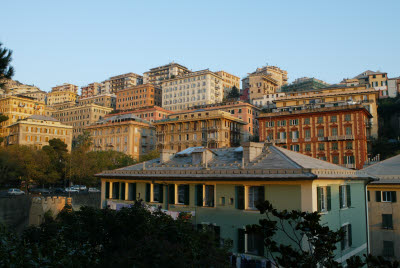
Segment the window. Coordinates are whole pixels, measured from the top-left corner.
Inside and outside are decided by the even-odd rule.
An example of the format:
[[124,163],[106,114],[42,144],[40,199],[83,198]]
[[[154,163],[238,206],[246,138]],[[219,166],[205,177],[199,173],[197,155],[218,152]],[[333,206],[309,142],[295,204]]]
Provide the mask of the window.
[[163,202],[163,185],[161,184],[153,184],[153,198],[152,202],[164,203]]
[[317,118],[317,122],[318,124],[322,124],[323,122],[323,117],[321,116]]
[[351,115],[350,114],[346,114],[345,117],[345,121],[351,121]]
[[311,144],[306,144],[305,147],[305,151],[310,152],[311,150]]
[[264,186],[251,186],[247,187],[248,194],[247,207],[249,209],[256,209],[256,207],[259,202],[263,202],[265,200],[264,193]]
[[383,251],[382,255],[385,257],[394,257],[394,242],[392,241],[383,241]]
[[178,185],[177,188],[177,204],[183,204],[188,205],[189,203],[189,185]]
[[309,129],[305,129],[304,134],[305,134],[305,138],[311,138],[311,130]]
[[397,200],[396,191],[376,191],[376,202],[397,202]]
[[331,116],[331,123],[336,123],[337,121],[337,116],[335,115],[336,116]]
[[352,206],[351,205],[351,190],[350,185],[340,185],[339,188],[339,194],[340,208],[344,208]]
[[344,250],[352,246],[352,229],[351,224],[349,224],[342,226],[341,229],[345,234],[341,242],[341,250]]
[[257,234],[256,232],[252,232],[247,234],[246,233],[247,239],[247,241],[246,246],[247,244],[246,252],[247,254],[251,254],[261,256],[265,255],[264,254],[264,247],[263,238],[262,234]]
[[353,143],[351,142],[346,142],[346,149],[348,150],[352,150],[353,148]]
[[214,207],[214,192],[215,186],[213,185],[205,185],[204,190],[205,188],[204,201],[204,206],[209,207]]
[[392,214],[382,214],[382,228],[385,229],[393,229],[393,219]]
[[290,120],[290,125],[293,126],[298,125],[298,119],[294,119]]
[[309,123],[310,125],[310,118],[304,118],[304,124],[308,125]]
[[350,127],[346,127],[345,129],[346,135],[352,135],[352,128]]
[[324,137],[324,129],[322,128],[318,128],[318,132],[317,133],[318,137]]
[[339,156],[335,155],[333,156],[332,157],[332,162],[335,164],[339,164]]
[[282,126],[286,126],[286,120],[281,120],[277,122],[278,127],[280,126],[284,127]]
[[324,151],[325,149],[324,143],[319,143],[318,146],[318,150],[320,151]]
[[327,187],[317,187],[317,208],[319,212],[323,212],[330,211],[331,209],[331,187],[329,186],[325,186]]
[[293,151],[298,152],[300,151],[300,146],[298,145],[291,145],[290,149]]
[[338,129],[339,128],[335,127],[331,129],[332,135],[333,136],[337,136],[338,134]]
[[266,123],[266,127],[274,127],[274,121],[267,121]]

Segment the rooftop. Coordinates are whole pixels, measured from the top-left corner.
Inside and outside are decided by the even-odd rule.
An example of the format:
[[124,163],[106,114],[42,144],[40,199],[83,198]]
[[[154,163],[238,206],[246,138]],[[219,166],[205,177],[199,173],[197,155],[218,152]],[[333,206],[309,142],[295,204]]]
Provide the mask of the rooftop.
[[[311,180],[319,178],[344,179],[373,179],[373,176],[368,175],[363,172],[352,170],[295,152],[269,144],[265,144],[262,149],[262,153],[250,162],[243,165],[243,156],[244,152],[243,147],[237,147],[214,149],[207,149],[203,147],[195,147],[186,149],[176,154],[168,161],[164,163],[160,163],[160,159],[156,159],[126,167],[110,171],[104,171],[96,176],[103,177],[124,177],[147,178],[151,177],[156,178],[173,178],[177,180],[190,178],[198,180],[207,180],[207,179],[232,181],[240,179],[265,180]],[[192,164],[192,153],[201,153],[207,150],[213,152],[211,160],[204,164]],[[263,146],[263,143],[255,143],[257,147]]]
[[381,180],[374,182],[374,184],[400,184],[400,154],[385,160],[379,162],[362,169],[364,172],[377,177]]

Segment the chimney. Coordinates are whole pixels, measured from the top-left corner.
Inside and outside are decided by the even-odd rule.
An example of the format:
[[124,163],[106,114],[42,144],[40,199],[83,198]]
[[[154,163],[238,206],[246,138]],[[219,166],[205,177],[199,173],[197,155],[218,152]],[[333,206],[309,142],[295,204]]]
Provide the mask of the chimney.
[[201,149],[199,150],[194,152],[193,151],[191,155],[192,157],[192,164],[195,165],[199,164],[203,165],[207,168],[208,163],[213,160],[213,154],[214,154],[211,150],[205,149]]
[[264,147],[264,144],[262,143],[250,142],[246,142],[242,144],[243,150],[243,156],[244,164],[248,164],[261,154]]
[[175,150],[163,149],[161,149],[160,152],[160,163],[163,164],[171,160],[174,156],[176,152]]

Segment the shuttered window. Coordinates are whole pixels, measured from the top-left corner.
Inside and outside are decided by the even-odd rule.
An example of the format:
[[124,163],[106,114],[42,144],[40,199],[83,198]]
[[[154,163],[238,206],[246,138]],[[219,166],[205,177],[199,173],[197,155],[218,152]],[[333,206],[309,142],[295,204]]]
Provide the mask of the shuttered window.
[[344,250],[352,246],[352,228],[351,224],[349,224],[342,227],[341,230],[343,230],[345,234],[342,240],[341,241],[341,250]]
[[109,199],[110,193],[110,182],[105,182],[105,199]]
[[325,186],[327,187],[317,187],[317,209],[319,212],[323,212],[330,211],[331,209],[331,187],[329,186]]
[[257,204],[264,201],[265,200],[264,191],[264,186],[249,186],[248,189],[248,203],[247,208],[250,209],[256,209]]
[[236,198],[237,202],[236,203],[236,208],[239,209],[243,210],[245,206],[245,193],[244,186],[236,186]]
[[129,183],[128,186],[128,200],[131,201],[136,200],[136,183]]
[[339,190],[340,208],[352,207],[351,206],[351,189],[350,185],[341,185],[340,187],[339,185]]
[[163,185],[161,184],[153,184],[153,202],[163,203]]
[[393,229],[393,219],[392,214],[382,214],[382,228],[385,229]]

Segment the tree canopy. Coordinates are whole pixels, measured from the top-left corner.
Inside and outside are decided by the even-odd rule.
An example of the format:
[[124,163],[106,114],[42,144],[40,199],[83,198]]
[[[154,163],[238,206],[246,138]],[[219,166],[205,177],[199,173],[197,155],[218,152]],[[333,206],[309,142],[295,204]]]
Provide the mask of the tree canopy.
[[3,88],[4,84],[3,79],[11,79],[14,74],[14,69],[10,64],[12,60],[12,51],[4,47],[2,47],[3,45],[4,44],[0,43],[0,88]]
[[227,96],[227,99],[238,99],[240,97],[240,93],[237,87],[235,86],[233,86],[231,90]]

